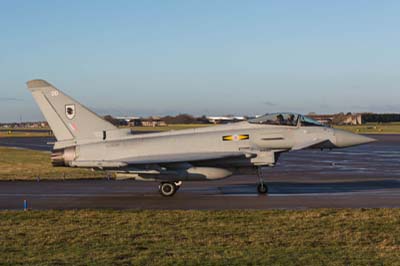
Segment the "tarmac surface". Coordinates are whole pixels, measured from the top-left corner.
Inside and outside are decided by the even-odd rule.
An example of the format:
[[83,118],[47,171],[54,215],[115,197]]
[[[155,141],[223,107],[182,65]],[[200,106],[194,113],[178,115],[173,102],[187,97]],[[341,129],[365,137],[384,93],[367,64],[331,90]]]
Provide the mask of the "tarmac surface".
[[[277,167],[264,169],[265,178],[269,185],[269,196],[259,196],[256,191],[257,178],[253,176],[236,176],[222,180],[206,182],[184,182],[177,194],[171,198],[162,197],[158,192],[158,184],[153,182],[144,182],[105,180],[51,181],[26,181],[0,182],[0,209],[22,209],[24,200],[28,201],[29,207],[33,209],[79,209],[83,208],[100,209],[253,209],[297,209],[320,208],[400,208],[400,135],[373,135],[379,141],[364,146],[328,151],[310,150],[282,154]],[[55,141],[48,138],[29,138],[12,139],[0,138],[0,147],[5,145],[42,150],[49,150],[52,146],[45,143]]]

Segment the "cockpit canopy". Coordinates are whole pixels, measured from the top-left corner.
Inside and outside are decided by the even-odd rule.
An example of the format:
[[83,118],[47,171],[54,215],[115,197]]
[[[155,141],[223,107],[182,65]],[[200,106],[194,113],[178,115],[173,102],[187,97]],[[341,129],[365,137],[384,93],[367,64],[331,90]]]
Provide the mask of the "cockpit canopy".
[[308,117],[299,114],[293,113],[274,113],[270,114],[266,114],[262,116],[252,119],[251,119],[247,122],[254,124],[278,125],[293,126],[324,126],[324,125]]

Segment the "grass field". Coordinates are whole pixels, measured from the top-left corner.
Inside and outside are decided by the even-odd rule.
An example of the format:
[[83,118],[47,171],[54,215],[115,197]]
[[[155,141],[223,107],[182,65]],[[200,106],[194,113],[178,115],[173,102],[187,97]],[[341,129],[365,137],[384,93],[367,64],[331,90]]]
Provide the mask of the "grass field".
[[36,179],[39,175],[41,179],[60,179],[64,177],[67,179],[92,178],[100,178],[106,175],[102,172],[94,172],[90,170],[82,169],[52,167],[50,160],[50,153],[28,150],[10,148],[0,147],[0,180],[23,180]]
[[340,210],[323,210],[301,211],[120,211],[28,211],[0,211],[0,265],[196,265],[332,265],[400,265],[400,209]]
[[31,132],[13,131],[8,132],[2,131],[0,131],[0,138],[3,137],[47,137],[52,136],[51,134],[42,132]]

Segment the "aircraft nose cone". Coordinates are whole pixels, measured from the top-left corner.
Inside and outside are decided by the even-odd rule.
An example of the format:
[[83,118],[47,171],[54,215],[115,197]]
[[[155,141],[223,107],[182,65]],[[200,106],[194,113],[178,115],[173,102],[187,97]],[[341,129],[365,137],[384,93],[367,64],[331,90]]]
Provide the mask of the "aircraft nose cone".
[[376,141],[375,139],[371,138],[365,136],[352,133],[345,131],[339,130],[335,130],[336,141],[335,145],[338,147],[347,147],[365,144],[370,143]]

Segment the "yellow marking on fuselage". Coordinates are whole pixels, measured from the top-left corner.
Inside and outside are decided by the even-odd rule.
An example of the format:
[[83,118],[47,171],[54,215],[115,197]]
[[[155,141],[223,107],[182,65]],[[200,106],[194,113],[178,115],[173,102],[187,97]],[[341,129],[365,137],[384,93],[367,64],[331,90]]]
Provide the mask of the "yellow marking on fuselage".
[[229,135],[227,136],[223,136],[223,141],[236,141],[247,140],[249,139],[249,135]]

